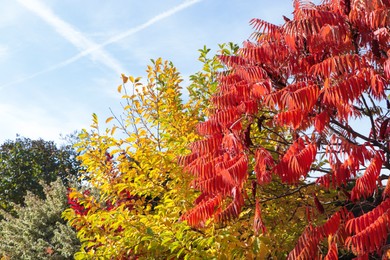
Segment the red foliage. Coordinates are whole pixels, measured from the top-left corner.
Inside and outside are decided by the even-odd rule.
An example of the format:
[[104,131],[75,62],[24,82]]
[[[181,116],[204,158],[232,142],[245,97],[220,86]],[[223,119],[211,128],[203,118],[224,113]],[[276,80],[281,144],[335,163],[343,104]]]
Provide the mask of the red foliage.
[[274,161],[270,152],[269,152],[263,148],[259,148],[261,149],[256,150],[255,159],[256,161],[255,170],[257,181],[257,183],[261,185],[264,184],[269,183],[271,180],[271,173],[269,169],[266,168],[272,168],[274,164]]
[[348,213],[346,209],[342,207],[342,209],[331,216],[323,225],[315,227],[310,224],[304,231],[298,240],[295,248],[289,253],[288,259],[315,259],[318,255],[318,245],[322,239],[327,237],[331,245],[330,245],[327,257],[333,257],[335,249],[332,249],[333,244],[335,243],[344,241],[345,235],[345,222],[352,217],[350,213]]
[[253,227],[255,235],[258,235],[260,230],[261,230],[264,235],[267,231],[265,226],[262,220],[261,215],[261,211],[260,207],[259,202],[257,199],[256,202],[255,212],[254,219],[254,223]]
[[[83,216],[87,215],[91,207],[87,205],[90,200],[94,201],[97,199],[90,196],[91,194],[89,190],[84,190],[82,198],[72,197],[71,194],[71,189],[68,189],[67,199],[69,207],[78,215]],[[118,206],[125,205],[125,209],[126,208],[130,210],[134,208],[134,201],[140,199],[138,196],[132,196],[128,190],[123,190],[119,195],[117,200],[113,203],[108,199],[100,204],[101,209],[106,211],[110,211],[118,207]]]
[[[84,206],[79,200],[78,198],[74,198],[70,196],[70,189],[68,189],[67,199],[68,205],[69,205],[71,209],[73,209],[76,214],[79,215],[84,216],[88,214],[89,208]],[[84,191],[84,195],[88,195],[90,191],[86,191],[85,193]]]
[[[390,0],[365,1],[325,0],[318,6],[306,1],[295,0],[293,18],[284,17],[285,23],[279,26],[257,19],[250,20],[254,30],[253,41],[244,43],[237,56],[220,56],[221,61],[228,67],[218,78],[219,90],[211,100],[213,109],[208,120],[198,126],[199,133],[205,137],[191,146],[192,153],[178,160],[194,178],[193,187],[201,192],[194,208],[181,217],[194,226],[201,226],[210,217],[217,221],[225,221],[237,217],[245,202],[246,189],[251,190],[256,200],[256,185],[264,185],[276,178],[287,184],[301,185],[311,170],[318,177],[317,184],[327,189],[338,189],[347,195],[345,204],[358,206],[366,200],[374,200],[375,193],[383,191],[380,177],[382,168],[390,168],[389,124],[387,93],[390,83]],[[324,225],[316,227],[312,224],[305,229],[294,250],[290,254],[291,259],[319,256],[318,245],[328,237],[328,252],[325,259],[336,259],[339,251],[337,247],[344,245],[359,257],[365,257],[378,251],[385,242],[390,224],[387,209],[383,211],[384,206],[373,204],[373,211],[362,210],[356,218],[345,208],[334,207],[328,214],[334,213]],[[254,231],[263,230],[259,206],[256,202]],[[358,127],[352,127],[352,121],[359,119],[372,129],[368,135]],[[253,136],[253,126],[257,123],[257,134],[264,136],[260,144]],[[319,212],[324,213],[325,209],[316,197],[314,201]],[[280,129],[292,135],[292,140],[281,137]],[[320,155],[327,160],[322,164],[313,164]],[[382,195],[386,199],[390,193],[389,183]],[[359,229],[351,229],[352,223],[358,223]],[[387,101],[387,110],[382,106]]]
[[384,201],[373,210],[361,216],[351,219],[346,222],[346,228],[350,236],[346,239],[345,243],[347,247],[352,249],[355,253],[359,255],[363,255],[368,252],[372,252],[377,250],[381,248],[386,242],[389,231],[389,224],[390,203],[390,199],[387,199]]
[[314,160],[316,155],[317,150],[315,144],[311,143],[306,146],[303,139],[299,138],[288,149],[280,160],[279,164],[274,168],[275,173],[279,175],[284,182],[289,183],[297,183],[302,176],[306,178],[306,174],[310,171],[310,167]]

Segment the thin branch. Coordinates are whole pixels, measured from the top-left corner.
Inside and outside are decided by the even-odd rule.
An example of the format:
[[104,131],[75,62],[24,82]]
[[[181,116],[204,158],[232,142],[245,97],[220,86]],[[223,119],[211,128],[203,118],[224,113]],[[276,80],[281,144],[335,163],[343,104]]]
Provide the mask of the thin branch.
[[[390,153],[390,151],[387,147],[376,140],[363,135],[364,134],[359,133],[355,131],[350,127],[348,125],[348,127],[340,123],[333,119],[331,119],[331,123],[332,123],[349,132],[365,141],[369,142],[373,145],[378,147],[387,153]],[[339,135],[339,132],[338,133]]]
[[328,127],[334,132],[341,137],[347,141],[352,144],[357,145],[357,142],[348,138],[345,136],[339,131],[330,125]]
[[[320,168],[311,167],[310,170],[311,171],[315,171],[324,173],[328,174],[331,173],[331,170],[327,170]],[[316,177],[312,177],[310,178],[314,178]]]
[[258,201],[261,203],[262,203],[278,199],[292,195],[299,192],[303,189],[316,184],[314,183],[316,182],[312,182],[301,186],[291,191],[280,195],[265,199]]
[[288,141],[284,138],[285,137],[275,131],[271,129],[266,127],[267,126],[262,125],[263,128],[272,133],[276,135],[282,139],[286,144],[290,144],[292,143]]
[[372,113],[372,112],[368,106],[368,105],[363,95],[361,95],[361,98],[364,104],[367,111],[367,114],[370,119],[372,132],[373,133],[373,137],[376,141],[377,139],[377,135],[375,127],[374,119]]
[[115,114],[111,108],[109,108],[110,111],[112,115],[121,127],[124,132],[129,136],[131,135],[131,134],[124,125],[123,123],[123,119],[120,120]]

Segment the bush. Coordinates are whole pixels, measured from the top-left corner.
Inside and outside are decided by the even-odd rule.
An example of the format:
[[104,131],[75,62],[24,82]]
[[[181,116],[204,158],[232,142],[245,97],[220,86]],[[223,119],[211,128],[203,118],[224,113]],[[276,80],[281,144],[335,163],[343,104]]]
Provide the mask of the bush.
[[46,198],[42,199],[28,191],[24,199],[24,206],[17,204],[13,204],[16,216],[3,212],[5,219],[0,221],[0,256],[3,259],[72,259],[75,252],[79,250],[80,245],[75,232],[61,217],[62,212],[67,208],[67,191],[61,180],[59,179],[49,185],[41,183]]

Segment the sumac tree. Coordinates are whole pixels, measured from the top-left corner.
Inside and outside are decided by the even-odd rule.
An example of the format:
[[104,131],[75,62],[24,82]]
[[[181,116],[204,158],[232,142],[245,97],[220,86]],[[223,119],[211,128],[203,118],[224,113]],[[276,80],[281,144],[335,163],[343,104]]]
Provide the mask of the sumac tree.
[[[271,204],[282,209],[286,204],[274,202],[284,199],[293,194],[300,194],[300,203],[291,216],[299,212],[301,220],[309,223],[288,255],[289,259],[310,259],[317,258],[336,259],[338,255],[351,253],[363,259],[386,253],[390,222],[390,182],[382,183],[388,176],[390,155],[389,138],[390,125],[388,92],[390,76],[390,2],[386,0],[324,0],[319,6],[307,1],[295,0],[293,16],[279,26],[255,18],[251,22],[255,30],[251,41],[247,41],[236,55],[221,55],[220,59],[228,68],[218,77],[218,89],[211,99],[209,117],[196,128],[204,138],[191,144],[191,154],[180,158],[180,163],[194,176],[193,187],[201,193],[194,206],[180,218],[196,228],[202,228],[209,221],[225,224],[240,216],[241,212],[252,208],[255,212],[253,226],[255,234],[266,233],[268,228],[279,224],[268,220],[265,212]],[[283,194],[263,193],[271,184],[287,188]]]

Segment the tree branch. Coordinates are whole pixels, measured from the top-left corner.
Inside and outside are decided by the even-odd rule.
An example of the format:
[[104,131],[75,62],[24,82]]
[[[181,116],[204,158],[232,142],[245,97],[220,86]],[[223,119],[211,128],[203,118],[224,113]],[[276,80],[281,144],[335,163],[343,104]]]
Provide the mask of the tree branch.
[[[336,125],[354,135],[360,138],[365,141],[369,142],[373,145],[378,147],[387,153],[390,153],[390,151],[387,147],[376,140],[363,135],[363,134],[360,133],[355,131],[349,126],[348,127],[340,123],[333,119],[331,119],[330,122]],[[340,133],[336,130],[338,133],[338,134]],[[329,127],[331,128],[330,125]]]
[[361,98],[364,104],[367,111],[367,114],[369,118],[371,123],[371,127],[373,135],[373,137],[376,141],[377,139],[377,135],[375,127],[374,119],[371,111],[363,95],[361,95]]
[[261,203],[262,203],[278,199],[292,195],[299,192],[303,189],[316,184],[314,183],[316,182],[312,182],[301,186],[291,191],[280,195],[265,199],[258,201]]

